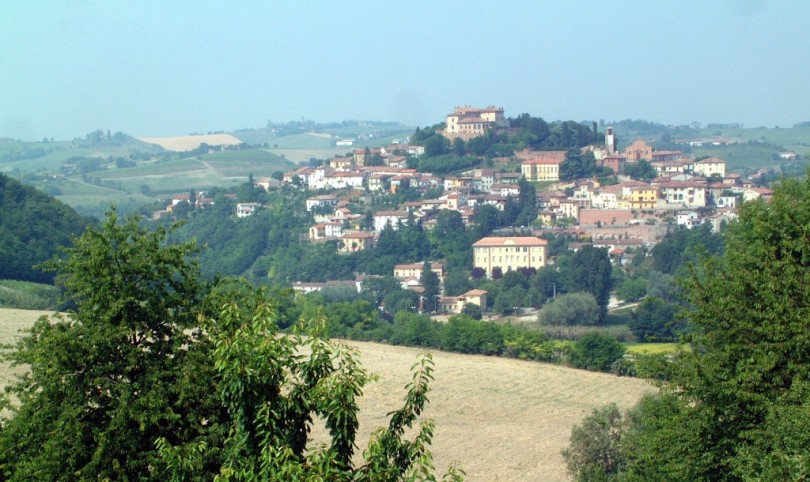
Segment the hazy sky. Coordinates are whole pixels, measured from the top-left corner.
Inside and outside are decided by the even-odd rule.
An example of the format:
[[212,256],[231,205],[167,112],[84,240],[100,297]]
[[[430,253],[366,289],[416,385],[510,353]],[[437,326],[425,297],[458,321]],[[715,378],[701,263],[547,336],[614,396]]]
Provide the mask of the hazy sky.
[[810,119],[810,0],[615,1],[296,1],[77,1],[3,0],[0,4],[0,137],[73,139],[98,128],[141,136],[173,135],[264,126],[268,121],[369,119],[425,125],[441,122],[455,105],[503,106],[508,117],[525,112],[551,120],[644,119],[663,123],[740,122],[748,126],[787,126]]

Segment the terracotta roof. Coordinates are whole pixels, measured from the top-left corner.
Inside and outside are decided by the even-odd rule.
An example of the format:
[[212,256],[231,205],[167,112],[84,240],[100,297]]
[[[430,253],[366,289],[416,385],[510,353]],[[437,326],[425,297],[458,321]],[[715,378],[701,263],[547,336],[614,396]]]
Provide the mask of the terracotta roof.
[[473,244],[473,247],[491,247],[514,246],[543,246],[547,245],[547,240],[531,236],[526,236],[524,237],[485,237]]

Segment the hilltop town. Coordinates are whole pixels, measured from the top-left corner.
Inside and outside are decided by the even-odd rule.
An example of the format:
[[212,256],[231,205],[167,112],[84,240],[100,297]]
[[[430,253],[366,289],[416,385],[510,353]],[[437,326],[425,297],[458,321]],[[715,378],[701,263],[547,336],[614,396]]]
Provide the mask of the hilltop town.
[[[468,169],[438,172],[422,168],[422,160],[436,155],[435,142],[439,138],[447,148],[438,154],[470,152],[463,148],[485,138],[491,149],[497,136],[516,132],[501,107],[472,108],[457,106],[435,130],[421,139],[401,139],[380,148],[358,148],[315,165],[291,170],[276,178],[253,178],[253,186],[259,190],[292,189],[306,194],[305,209],[312,217],[305,242],[334,244],[338,253],[349,254],[373,249],[385,229],[398,230],[417,224],[428,232],[436,227],[440,213],[455,212],[466,229],[479,228],[484,235],[469,246],[473,274],[496,280],[512,270],[537,270],[555,262],[546,247],[548,235],[568,238],[570,249],[576,250],[586,245],[606,249],[615,266],[630,263],[637,254],[643,256],[672,230],[710,225],[715,232],[734,218],[740,203],[759,198],[768,199],[772,192],[760,182],[770,172],[764,169],[746,178],[727,170],[725,160],[715,157],[697,159],[679,150],[657,150],[652,143],[639,139],[619,148],[613,127],[583,127],[592,142],[566,150],[522,148],[507,155],[491,157]],[[419,278],[425,261],[443,284],[446,268],[439,261],[426,259],[416,263],[397,264],[392,273],[406,289],[424,292]],[[442,296],[435,306],[441,313],[459,313],[468,302],[487,309],[486,290],[473,289],[455,296]],[[295,279],[294,289],[306,293],[337,286],[361,289],[364,273],[356,273],[356,279],[328,279],[322,282]],[[262,202],[238,202],[235,215],[243,219],[263,209]],[[572,177],[570,163],[591,165],[588,177]],[[495,223],[483,229],[487,213],[518,222],[508,225]],[[186,194],[174,197],[168,212],[189,198]],[[202,193],[194,201],[200,208],[213,201]],[[735,141],[685,139],[683,144]],[[505,211],[518,211],[519,215],[504,216]]]

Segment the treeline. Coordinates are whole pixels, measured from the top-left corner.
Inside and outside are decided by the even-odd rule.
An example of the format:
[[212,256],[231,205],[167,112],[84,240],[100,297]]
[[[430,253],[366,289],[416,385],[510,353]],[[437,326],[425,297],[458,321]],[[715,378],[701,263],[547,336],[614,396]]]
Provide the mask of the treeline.
[[445,322],[435,321],[428,315],[402,311],[398,312],[391,321],[382,318],[373,304],[364,300],[328,303],[322,296],[315,294],[307,297],[299,307],[289,309],[292,314],[305,318],[321,312],[327,321],[329,333],[333,337],[443,350],[456,353],[506,357],[566,365],[578,368],[632,375],[635,371],[630,361],[624,359],[625,348],[609,335],[593,332],[576,341],[554,340],[536,330],[478,320],[465,314],[453,315]]
[[416,165],[419,169],[427,171],[430,162],[426,158],[446,156],[462,157],[466,156],[490,158],[512,156],[514,152],[526,148],[538,150],[562,150],[577,149],[592,144],[602,142],[595,123],[589,124],[571,121],[554,122],[549,123],[541,118],[532,117],[528,114],[522,114],[515,118],[510,118],[510,129],[491,129],[483,135],[467,140],[457,138],[451,141],[439,133],[443,125],[416,129],[410,140],[412,144],[424,146],[425,150],[425,157],[419,159]]
[[6,279],[47,283],[53,283],[53,274],[44,271],[37,266],[58,254],[58,248],[70,246],[74,237],[82,233],[87,226],[94,224],[94,220],[80,216],[67,205],[29,186],[24,185],[4,174],[0,174],[0,279]]

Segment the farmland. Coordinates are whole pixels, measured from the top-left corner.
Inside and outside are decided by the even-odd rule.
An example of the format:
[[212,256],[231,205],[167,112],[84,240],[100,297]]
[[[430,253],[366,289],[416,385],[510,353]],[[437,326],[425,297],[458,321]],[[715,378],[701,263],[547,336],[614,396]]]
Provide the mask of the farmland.
[[[655,389],[643,380],[583,371],[552,365],[507,359],[434,352],[435,378],[429,397],[431,402],[424,416],[436,422],[433,450],[437,470],[442,473],[451,462],[458,461],[467,473],[470,481],[558,481],[569,480],[559,451],[567,445],[570,429],[595,407],[615,401],[622,409],[631,406],[643,394]],[[388,412],[400,406],[405,393],[404,387],[410,380],[409,369],[420,353],[417,349],[356,342],[349,343],[360,351],[362,365],[379,378],[367,386],[361,401],[359,445],[362,450],[373,428],[386,424]],[[42,312],[15,310],[0,310],[0,342],[11,342],[19,329],[29,326]],[[8,367],[4,366],[0,376],[0,383],[5,384],[9,379]],[[324,429],[316,427],[313,433],[315,441],[322,440]]]

